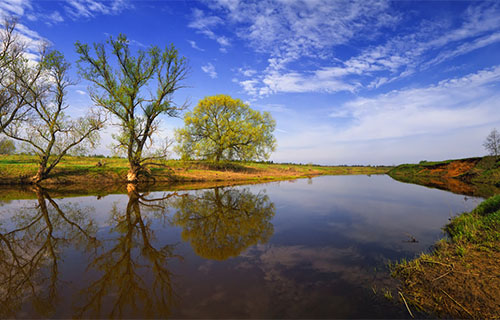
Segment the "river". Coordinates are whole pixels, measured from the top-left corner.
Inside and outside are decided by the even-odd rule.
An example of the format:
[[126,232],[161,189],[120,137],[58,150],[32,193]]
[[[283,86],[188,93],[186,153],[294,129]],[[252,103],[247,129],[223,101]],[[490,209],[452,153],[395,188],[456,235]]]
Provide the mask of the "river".
[[402,259],[410,259],[429,248],[444,235],[441,229],[454,215],[473,209],[482,199],[395,181],[386,175],[367,176],[323,176],[311,179],[186,191],[145,193],[131,186],[126,193],[101,196],[57,197],[42,189],[32,190],[31,199],[0,201],[0,318],[333,318],[409,318],[405,307],[396,302],[396,283],[390,276],[387,264]]

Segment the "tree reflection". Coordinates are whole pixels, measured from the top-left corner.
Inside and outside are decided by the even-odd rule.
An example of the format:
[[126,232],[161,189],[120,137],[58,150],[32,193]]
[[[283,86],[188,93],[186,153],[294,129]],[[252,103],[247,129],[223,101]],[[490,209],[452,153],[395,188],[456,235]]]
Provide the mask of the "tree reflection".
[[224,260],[233,256],[237,256],[248,247],[260,243],[266,243],[273,233],[273,226],[270,221],[274,215],[275,211],[274,204],[269,201],[269,197],[263,193],[253,194],[247,189],[225,188],[215,188],[173,200],[173,206],[179,210],[173,217],[173,224],[183,227],[182,236],[185,241],[189,241],[197,254],[208,259]]
[[38,314],[44,317],[50,316],[55,310],[57,299],[57,288],[59,281],[59,262],[64,248],[72,244],[88,250],[96,249],[97,243],[95,236],[97,229],[96,223],[89,217],[90,207],[82,208],[70,205],[60,205],[50,197],[46,191],[38,187],[34,189],[37,199],[37,204],[35,208],[24,209],[14,216],[13,221],[15,229],[10,231],[0,230],[0,318],[13,317],[20,309],[23,303],[29,302]]
[[167,269],[168,260],[175,257],[181,258],[174,254],[174,245],[168,244],[158,248],[154,246],[155,236],[151,225],[152,221],[151,216],[144,216],[141,210],[153,211],[163,217],[166,212],[168,198],[177,196],[176,192],[159,198],[148,198],[146,194],[140,194],[137,190],[135,185],[129,184],[128,189],[128,203],[125,211],[120,211],[115,204],[111,214],[110,239],[106,240],[108,243],[92,262],[89,267],[100,271],[103,275],[82,292],[85,303],[76,313],[79,317],[104,315],[109,318],[126,317],[165,317],[169,315],[172,304],[173,296],[171,277],[171,272]]

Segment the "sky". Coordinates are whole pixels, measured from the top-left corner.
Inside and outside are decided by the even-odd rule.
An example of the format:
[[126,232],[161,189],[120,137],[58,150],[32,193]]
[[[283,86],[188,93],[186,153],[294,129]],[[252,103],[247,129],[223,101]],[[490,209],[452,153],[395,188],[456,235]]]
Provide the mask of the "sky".
[[[75,41],[85,43],[103,42],[122,33],[127,35],[134,50],[146,49],[153,45],[164,47],[172,43],[188,60],[190,71],[183,88],[174,94],[174,99],[179,105],[187,101],[191,109],[204,97],[219,94],[227,94],[245,101],[253,109],[270,112],[276,121],[277,149],[269,160],[295,163],[387,165],[418,162],[422,160],[441,160],[485,155],[484,140],[493,128],[500,128],[500,1],[399,1],[295,0],[265,1],[219,0],[215,1],[77,0],[0,0],[0,16],[14,16],[19,19],[18,30],[33,50],[42,41],[48,41],[72,63],[71,75],[78,83],[69,89],[68,96],[72,116],[83,116],[92,103],[88,95],[88,84],[77,75]],[[162,117],[161,134],[172,138],[174,129],[184,126],[182,118]],[[115,127],[109,126],[102,135],[101,144],[93,153],[108,155]]]

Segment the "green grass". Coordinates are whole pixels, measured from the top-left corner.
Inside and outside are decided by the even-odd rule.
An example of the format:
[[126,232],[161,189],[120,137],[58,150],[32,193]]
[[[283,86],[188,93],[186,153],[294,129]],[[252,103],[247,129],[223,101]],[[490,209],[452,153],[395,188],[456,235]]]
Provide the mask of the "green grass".
[[402,261],[391,266],[393,276],[401,281],[401,290],[407,298],[412,308],[422,310],[434,316],[453,318],[494,318],[500,314],[500,298],[498,294],[500,287],[500,267],[498,263],[500,259],[500,194],[486,200],[473,210],[455,217],[444,229],[449,237],[438,242],[431,253],[422,255],[410,261]]
[[458,244],[459,246],[463,244],[474,244],[485,245],[489,247],[495,242],[500,241],[500,195],[497,195],[486,200],[480,204],[477,208],[470,212],[462,214],[451,221],[445,228],[445,230],[450,237],[451,241]]
[[[382,174],[387,172],[391,167],[361,167],[304,165],[294,164],[277,164],[265,162],[246,162],[238,161],[217,163],[204,161],[192,161],[166,160],[158,162],[159,166],[150,166],[151,174],[155,181],[169,182],[190,181],[223,181],[246,180],[252,181],[259,180],[281,180],[323,175],[360,174]],[[128,169],[127,159],[117,158],[87,157],[73,157],[69,156],[64,158],[52,172],[46,183],[66,184],[73,183],[102,183],[124,182]],[[19,184],[25,182],[37,172],[37,157],[27,155],[11,155],[9,156],[0,156],[0,173],[1,179],[0,184]],[[99,162],[104,165],[97,166]]]

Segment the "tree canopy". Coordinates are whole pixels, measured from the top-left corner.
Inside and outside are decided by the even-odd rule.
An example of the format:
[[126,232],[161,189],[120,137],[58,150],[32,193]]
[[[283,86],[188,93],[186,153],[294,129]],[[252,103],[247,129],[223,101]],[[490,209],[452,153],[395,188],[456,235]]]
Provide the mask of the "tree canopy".
[[225,160],[261,160],[269,158],[271,152],[275,150],[276,140],[273,134],[275,127],[275,121],[268,112],[261,113],[252,109],[239,99],[233,99],[229,95],[219,95],[206,97],[199,102],[192,112],[187,112],[184,118],[185,127],[177,130],[176,135],[179,145],[177,149],[184,159],[204,159],[216,161]]
[[[110,37],[106,43],[94,43],[93,50],[86,44],[76,42],[76,49],[80,57],[79,61],[80,73],[82,77],[91,82],[90,95],[93,102],[108,111],[118,120],[117,124],[121,132],[113,138],[117,141],[116,150],[121,151],[127,156],[129,163],[129,169],[127,180],[131,182],[137,181],[139,175],[144,172],[144,167],[148,160],[164,157],[166,150],[161,154],[148,154],[153,140],[153,134],[158,131],[159,121],[158,116],[165,114],[169,116],[175,116],[184,106],[176,105],[173,101],[173,93],[182,87],[181,83],[185,78],[188,69],[186,59],[180,55],[173,45],[167,47],[163,50],[155,46],[151,47],[147,51],[139,50],[134,54],[131,50],[127,36],[119,35],[116,40]],[[110,47],[111,53],[106,48]]]
[[172,205],[179,210],[173,217],[173,224],[183,228],[182,236],[185,241],[189,241],[197,254],[207,259],[224,260],[233,256],[237,256],[247,248],[258,243],[266,243],[272,235],[274,231],[271,221],[275,213],[274,203],[270,201],[268,196],[262,193],[254,194],[248,189],[226,188],[216,188],[181,197],[174,198]]
[[41,51],[40,56],[40,61],[31,63],[26,68],[30,70],[27,74],[40,74],[41,76],[34,81],[20,80],[29,92],[30,97],[26,102],[29,108],[29,115],[20,119],[15,119],[4,131],[5,135],[22,143],[26,150],[38,156],[38,172],[31,178],[32,182],[37,183],[47,178],[49,174],[68,152],[78,150],[82,152],[88,148],[94,147],[99,138],[99,130],[103,128],[105,119],[101,113],[91,111],[84,117],[72,119],[64,112],[69,106],[66,102],[68,87],[73,84],[68,75],[70,66],[61,53],[54,51],[47,52]]
[[41,74],[39,69],[30,68],[28,60],[26,57],[27,52],[25,44],[16,33],[16,20],[6,18],[2,23],[2,27],[0,30],[0,132],[2,132],[13,122],[22,119],[25,115],[27,111],[28,100],[31,99],[31,95],[30,86],[40,79]]

